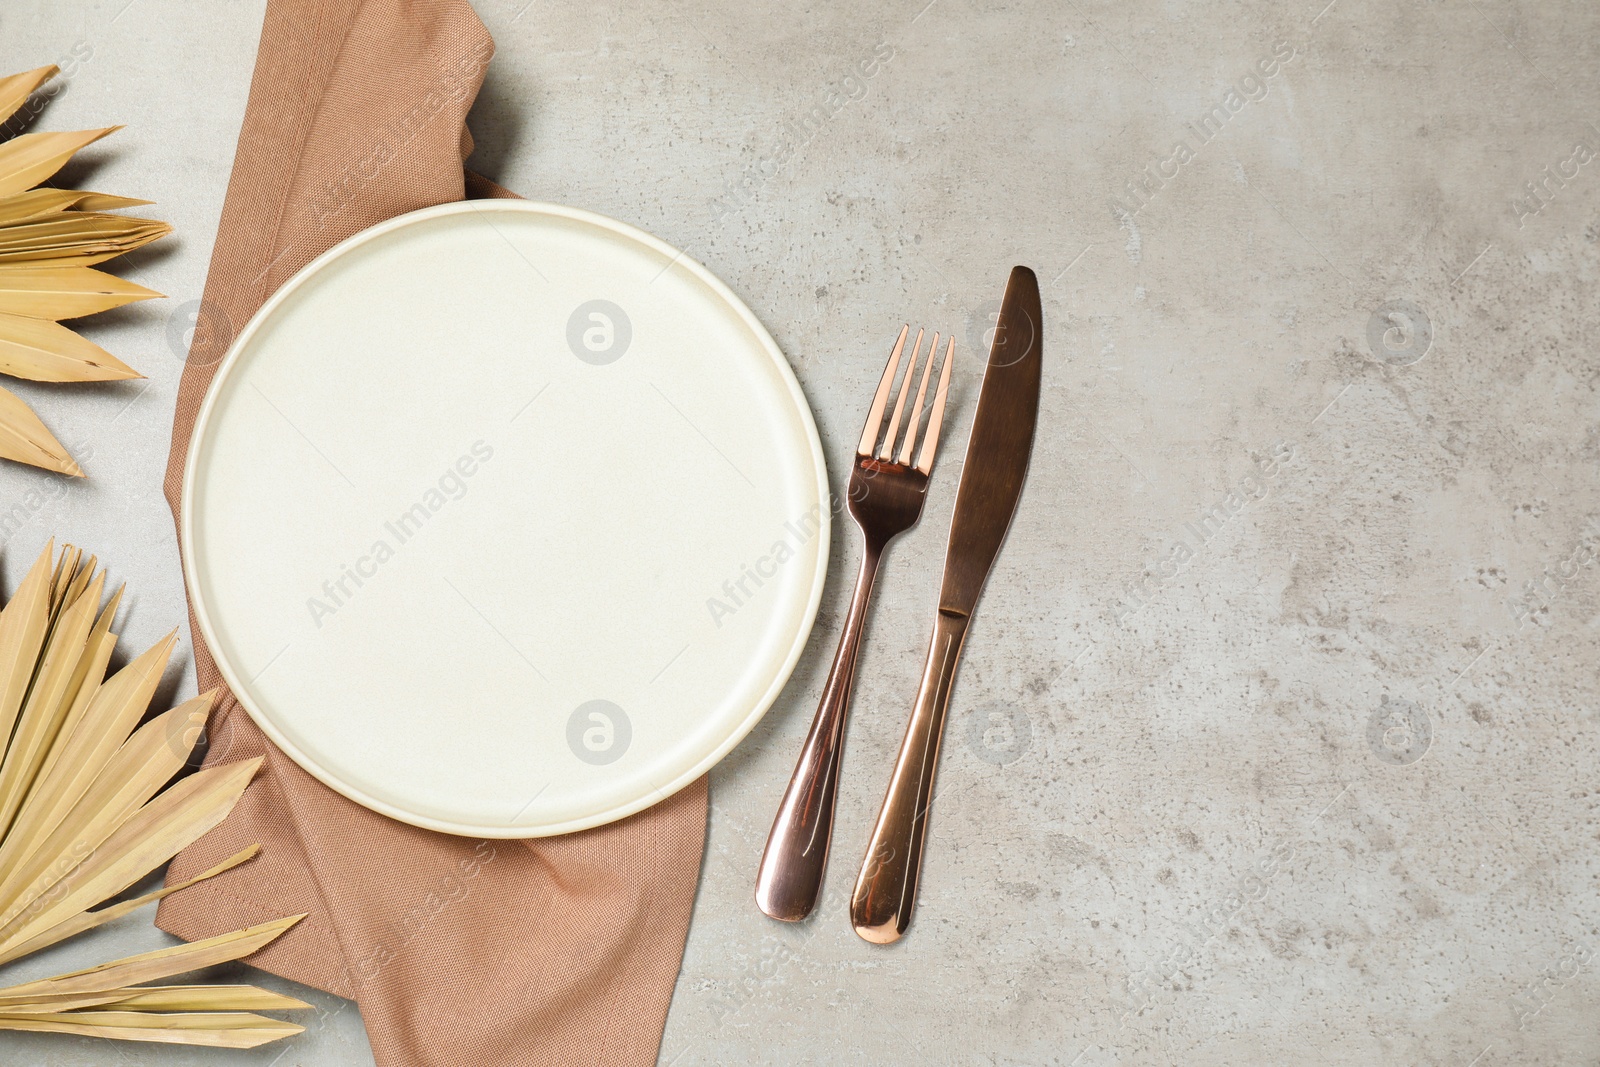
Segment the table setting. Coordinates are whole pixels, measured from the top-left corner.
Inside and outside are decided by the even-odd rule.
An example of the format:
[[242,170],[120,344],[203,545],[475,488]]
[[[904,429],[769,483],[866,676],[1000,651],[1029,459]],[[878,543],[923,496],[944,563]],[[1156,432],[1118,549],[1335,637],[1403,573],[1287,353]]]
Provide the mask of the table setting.
[[[0,951],[0,1058],[9,1063],[505,1064],[880,1063],[1588,1063],[1597,901],[1583,787],[1596,766],[1593,421],[1596,130],[1575,110],[1593,71],[1521,16],[1424,4],[1455,50],[1423,65],[1457,88],[1448,100],[1396,56],[1423,31],[1395,12],[1080,8],[991,11],[938,1],[902,12],[575,9],[453,0],[260,0],[200,21],[159,0],[10,15],[0,98]],[[1334,101],[1378,131],[1338,148]],[[1548,17],[1581,40],[1593,13],[1557,4]]]

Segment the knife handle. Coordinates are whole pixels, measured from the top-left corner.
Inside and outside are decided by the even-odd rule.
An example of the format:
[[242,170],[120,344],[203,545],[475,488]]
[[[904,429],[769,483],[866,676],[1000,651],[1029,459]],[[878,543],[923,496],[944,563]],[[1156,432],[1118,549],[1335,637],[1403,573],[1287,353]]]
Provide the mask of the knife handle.
[[922,679],[900,753],[852,896],[851,923],[862,939],[885,945],[901,938],[909,925],[915,899],[946,711],[969,620],[967,616],[941,611],[937,618]]
[[866,613],[884,546],[869,539],[866,543],[854,594],[837,650],[814,720],[779,808],[758,871],[754,897],[761,911],[773,919],[796,922],[807,918],[817,902],[829,854],[846,721]]

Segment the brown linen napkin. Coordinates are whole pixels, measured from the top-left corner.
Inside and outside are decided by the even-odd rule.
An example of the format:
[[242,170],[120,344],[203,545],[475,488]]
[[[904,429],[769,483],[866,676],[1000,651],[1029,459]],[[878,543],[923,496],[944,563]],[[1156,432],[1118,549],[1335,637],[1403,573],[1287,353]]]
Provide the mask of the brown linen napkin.
[[[704,844],[707,790],[703,779],[653,808],[608,827],[557,838],[484,842],[417,829],[372,813],[319,784],[272,745],[228,693],[212,717],[209,763],[263,754],[266,764],[229,819],[175,859],[168,880],[187,879],[254,841],[264,846],[258,859],[165,900],[156,916],[160,928],[191,941],[287,914],[310,912],[306,920],[250,960],[260,967],[358,1002],[380,1066],[654,1064],[681,957]],[[476,95],[494,43],[466,0],[271,0],[194,339],[179,391],[165,491],[176,517],[186,452],[202,398],[235,333],[280,284],[315,256],[354,232],[407,211],[464,198],[465,114]],[[221,687],[223,679],[191,619],[200,688]],[[474,195],[512,195],[472,175]]]

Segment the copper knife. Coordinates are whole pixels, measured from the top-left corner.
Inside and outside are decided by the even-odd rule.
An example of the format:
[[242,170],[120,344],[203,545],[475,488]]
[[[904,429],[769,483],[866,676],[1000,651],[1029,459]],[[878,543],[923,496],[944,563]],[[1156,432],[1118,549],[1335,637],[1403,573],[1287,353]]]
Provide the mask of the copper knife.
[[953,514],[939,605],[925,668],[908,727],[851,901],[851,923],[862,938],[877,943],[892,943],[905,933],[913,912],[942,734],[955,674],[972,614],[1017,507],[1029,463],[1037,418],[1042,368],[1042,310],[1036,274],[1025,266],[1012,269],[1004,296],[974,418]]

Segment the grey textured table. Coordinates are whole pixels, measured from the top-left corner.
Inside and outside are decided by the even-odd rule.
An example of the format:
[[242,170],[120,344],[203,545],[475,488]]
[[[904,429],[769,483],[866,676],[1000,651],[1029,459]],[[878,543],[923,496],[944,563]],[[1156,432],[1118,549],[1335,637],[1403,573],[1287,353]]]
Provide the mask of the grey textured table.
[[[953,441],[969,426],[980,340],[1012,263],[1034,265],[1046,289],[1046,394],[1028,493],[972,633],[953,708],[918,919],[908,940],[885,950],[856,939],[841,904],[916,686],[959,462],[941,464],[923,524],[892,553],[861,665],[828,904],[811,924],[779,927],[754,910],[750,883],[772,812],[809,719],[846,600],[857,546],[842,526],[816,635],[786,694],[713,778],[710,838],[691,934],[662,1049],[662,1063],[1302,1064],[1593,1064],[1600,1055],[1596,802],[1599,496],[1600,8],[1578,1],[1437,0],[1127,4],[914,0],[877,7],[676,1],[656,6],[482,0],[499,52],[472,120],[479,168],[526,195],[590,208],[646,228],[705,262],[751,304],[787,352],[815,410],[837,484],[892,332],[908,317],[966,338]],[[160,485],[184,343],[203,280],[247,92],[262,2],[8,0],[0,16],[0,69],[79,57],[47,128],[129,124],[77,171],[91,187],[153,199],[178,233],[119,270],[171,298],[91,320],[86,332],[150,377],[105,387],[19,387],[92,473],[80,484],[6,464],[0,478],[6,588],[50,533],[94,549],[133,590],[125,641],[140,648],[184,617],[176,544]],[[0,1035],[5,1064],[369,1064],[356,1011],[315,993],[309,1033],[285,1046],[229,1056]],[[29,976],[167,942],[144,912],[15,969]],[[876,52],[872,78],[850,73]]]

